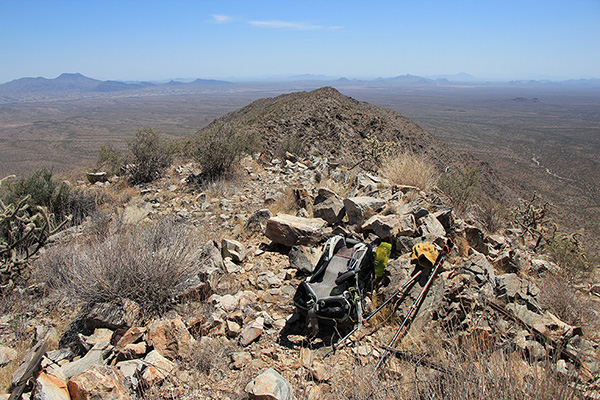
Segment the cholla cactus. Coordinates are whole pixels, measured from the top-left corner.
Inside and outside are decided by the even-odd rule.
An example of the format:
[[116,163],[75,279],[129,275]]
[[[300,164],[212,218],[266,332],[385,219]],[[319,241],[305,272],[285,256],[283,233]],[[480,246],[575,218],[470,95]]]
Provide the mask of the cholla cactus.
[[[37,253],[49,237],[61,229],[68,222],[70,218],[55,227],[52,221],[52,215],[43,207],[36,207],[32,211],[28,202],[30,196],[28,195],[15,202],[6,204],[0,198],[0,283],[5,284],[21,274],[24,267],[28,264],[30,257]],[[15,176],[10,176],[0,180],[0,187],[5,180]]]

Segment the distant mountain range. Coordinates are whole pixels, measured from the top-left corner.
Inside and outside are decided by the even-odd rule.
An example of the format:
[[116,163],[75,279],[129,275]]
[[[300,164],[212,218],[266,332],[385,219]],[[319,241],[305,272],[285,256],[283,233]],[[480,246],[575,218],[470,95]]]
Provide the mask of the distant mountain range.
[[49,79],[41,77],[33,78],[27,77],[14,80],[0,85],[0,98],[7,100],[19,100],[24,98],[37,97],[48,97],[83,94],[90,93],[105,93],[129,91],[150,90],[162,86],[167,87],[173,85],[197,89],[203,87],[212,88],[228,86],[233,84],[227,81],[200,79],[187,83],[171,81],[163,84],[158,84],[150,82],[128,82],[109,80],[103,81],[87,77],[79,73],[64,73],[53,79]]
[[[135,93],[139,92],[144,93],[164,92],[169,93],[182,92],[186,93],[207,90],[219,90],[247,86],[249,83],[207,79],[198,79],[187,82],[176,80],[161,83],[149,82],[127,82],[111,80],[103,81],[87,77],[79,73],[64,73],[56,78],[50,79],[41,77],[33,78],[29,77],[17,79],[0,85],[0,102],[41,100],[59,98],[69,98],[104,94],[128,92]],[[392,77],[367,80],[328,77],[323,75],[297,75],[282,81],[265,83],[270,85],[290,83],[299,88],[304,87],[308,89],[328,85],[342,88],[348,86],[380,87],[409,86],[443,86],[456,84],[467,85],[499,85],[519,87],[547,87],[552,88],[573,87],[583,89],[600,89],[600,79],[586,79],[559,81],[537,80],[527,80],[504,82],[483,82],[465,72],[453,75],[440,75],[425,77],[409,74]]]

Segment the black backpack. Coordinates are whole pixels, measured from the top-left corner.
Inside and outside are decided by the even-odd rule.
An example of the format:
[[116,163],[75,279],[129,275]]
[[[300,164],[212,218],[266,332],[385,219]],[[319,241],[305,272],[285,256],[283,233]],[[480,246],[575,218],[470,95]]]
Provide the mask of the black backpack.
[[361,241],[337,235],[328,239],[323,249],[323,253],[316,266],[312,275],[300,284],[294,296],[294,303],[299,314],[307,318],[308,327],[312,334],[316,335],[319,330],[319,323],[328,321],[341,324],[359,322],[362,318],[364,295],[374,275],[373,251],[370,245]]

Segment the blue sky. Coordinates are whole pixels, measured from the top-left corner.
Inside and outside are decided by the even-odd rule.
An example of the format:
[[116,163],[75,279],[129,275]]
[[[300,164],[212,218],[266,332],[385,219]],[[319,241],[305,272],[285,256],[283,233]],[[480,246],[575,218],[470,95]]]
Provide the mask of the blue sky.
[[69,1],[0,0],[0,83],[26,76],[55,77],[64,72],[78,72],[97,79],[136,80],[161,80],[175,78],[209,78],[242,79],[309,74],[354,78],[388,77],[407,74],[424,76],[465,72],[484,79],[515,79],[546,78],[555,79],[600,77],[600,0],[522,1],[352,1],[295,1],[289,0],[221,1],[135,1],[131,0]]

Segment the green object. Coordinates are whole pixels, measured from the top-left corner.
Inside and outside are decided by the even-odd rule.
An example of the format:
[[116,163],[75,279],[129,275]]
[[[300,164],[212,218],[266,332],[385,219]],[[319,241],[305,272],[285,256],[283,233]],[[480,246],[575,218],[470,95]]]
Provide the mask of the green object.
[[374,268],[376,277],[382,277],[391,252],[392,247],[390,243],[382,242],[378,247],[376,251],[375,258],[375,263]]

